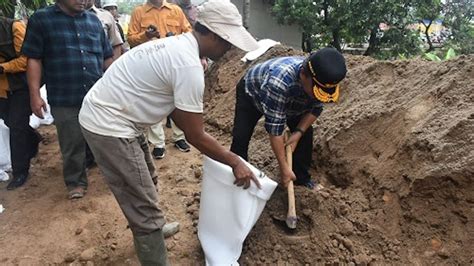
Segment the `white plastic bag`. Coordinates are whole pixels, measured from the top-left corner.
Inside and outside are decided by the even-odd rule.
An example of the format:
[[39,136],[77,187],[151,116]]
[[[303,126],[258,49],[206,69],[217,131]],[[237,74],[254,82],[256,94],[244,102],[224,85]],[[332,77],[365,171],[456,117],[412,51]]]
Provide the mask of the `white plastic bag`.
[[205,254],[206,265],[238,265],[237,261],[241,255],[243,242],[261,214],[266,203],[277,186],[277,183],[267,177],[260,171],[251,165],[247,163],[260,182],[262,189],[258,189],[254,183],[251,183],[251,187],[246,190],[234,185],[234,176],[232,170],[229,166],[222,164],[205,156],[204,163],[198,229],[198,236]]
[[47,96],[46,85],[43,85],[40,89],[40,94],[43,100],[45,101],[46,105],[46,111],[43,110],[43,116],[44,118],[42,119],[33,114],[30,117],[30,121],[29,123],[31,127],[35,129],[39,127],[41,125],[49,125],[53,123],[54,119],[50,111],[50,107],[48,103]]
[[0,171],[10,171],[11,169],[10,147],[10,143],[9,128],[7,127],[2,119],[0,119]]
[[9,177],[8,172],[7,174],[4,170],[0,170],[0,182],[4,182],[9,180]]

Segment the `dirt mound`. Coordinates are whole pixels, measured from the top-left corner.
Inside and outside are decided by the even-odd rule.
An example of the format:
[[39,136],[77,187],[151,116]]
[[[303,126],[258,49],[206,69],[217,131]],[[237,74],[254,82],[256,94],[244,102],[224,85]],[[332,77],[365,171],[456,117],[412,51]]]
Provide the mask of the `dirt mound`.
[[[269,202],[262,216],[246,242],[241,263],[276,263],[285,261],[291,264],[334,263],[388,263],[421,264],[429,263],[470,264],[474,262],[474,248],[474,56],[464,56],[442,63],[428,62],[420,59],[399,61],[377,61],[365,57],[347,56],[349,74],[342,86],[342,96],[339,104],[327,106],[315,126],[315,140],[313,176],[328,188],[318,192],[296,188],[297,211],[300,217],[297,232],[287,232],[279,220],[286,214],[285,191],[278,190]],[[271,49],[256,62],[245,64],[239,60],[244,55],[234,50],[212,66],[206,79],[207,89],[207,123],[227,139],[231,131],[235,100],[235,86],[248,67],[272,57],[302,54],[297,51],[281,46]],[[271,174],[277,175],[275,159],[262,126],[258,126],[250,146],[250,161]]]

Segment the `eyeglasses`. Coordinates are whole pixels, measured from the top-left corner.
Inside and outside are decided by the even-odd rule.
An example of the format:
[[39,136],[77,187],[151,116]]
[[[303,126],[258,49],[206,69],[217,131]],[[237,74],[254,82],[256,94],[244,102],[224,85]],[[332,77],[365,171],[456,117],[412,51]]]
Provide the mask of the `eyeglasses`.
[[316,99],[317,99],[322,102],[326,103],[333,102],[337,102],[339,98],[340,85],[338,84],[323,84],[319,82],[316,78],[316,75],[314,70],[311,64],[311,61],[308,61],[308,65],[312,75],[313,87],[313,93]]

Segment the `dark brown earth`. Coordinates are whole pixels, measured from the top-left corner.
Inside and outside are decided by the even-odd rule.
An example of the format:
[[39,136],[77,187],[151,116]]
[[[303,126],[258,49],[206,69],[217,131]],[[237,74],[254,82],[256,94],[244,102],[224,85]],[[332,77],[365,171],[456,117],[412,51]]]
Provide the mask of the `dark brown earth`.
[[[349,70],[347,79],[342,86],[342,98],[338,104],[329,104],[315,125],[314,177],[327,188],[318,192],[296,187],[297,210],[300,219],[297,232],[289,233],[274,219],[286,216],[286,193],[282,190],[277,191],[269,202],[261,218],[247,240],[241,260],[243,264],[266,263],[314,264],[318,263],[367,264],[458,264],[465,265],[474,263],[474,56],[462,56],[454,60],[438,63],[421,60],[390,61],[377,61],[366,57],[348,56]],[[243,74],[245,66],[237,60],[240,54],[214,65],[208,80],[210,106],[207,118],[210,124],[229,134],[232,124],[233,101],[234,94],[233,87]],[[276,165],[265,133],[261,125],[254,135],[250,150],[251,162],[276,176]],[[289,54],[300,54],[284,47],[276,47],[269,51],[262,59]]]
[[[419,59],[400,61],[377,61],[366,57],[348,56],[349,74],[342,87],[342,97],[338,104],[328,105],[315,125],[315,139],[313,175],[325,188],[316,192],[296,186],[297,211],[299,218],[297,231],[289,232],[278,220],[286,215],[286,192],[280,188],[275,192],[245,243],[240,263],[244,265],[265,264],[293,265],[312,264],[408,264],[412,265],[451,264],[470,265],[474,262],[474,56],[464,56],[442,63],[430,62]],[[31,169],[31,178],[25,186],[17,190],[7,192],[5,183],[0,183],[0,202],[7,210],[0,215],[0,265],[43,265],[47,264],[74,265],[137,265],[131,235],[122,214],[96,167],[90,173],[90,186],[86,198],[76,201],[67,200],[61,172],[61,160],[54,125],[40,129],[45,139]],[[169,144],[165,160],[156,161],[159,174],[160,206],[166,211],[168,221],[180,221],[182,231],[166,241],[171,262],[177,265],[192,265],[205,263],[195,230],[198,216],[201,157],[195,148],[191,153],[180,153]],[[235,96],[234,86],[250,65],[239,61],[242,53],[232,51],[211,67],[206,78],[206,129],[227,147],[230,143]],[[277,179],[276,163],[261,124],[256,131],[250,147],[251,162]],[[279,56],[302,53],[285,47],[274,47],[257,61]]]

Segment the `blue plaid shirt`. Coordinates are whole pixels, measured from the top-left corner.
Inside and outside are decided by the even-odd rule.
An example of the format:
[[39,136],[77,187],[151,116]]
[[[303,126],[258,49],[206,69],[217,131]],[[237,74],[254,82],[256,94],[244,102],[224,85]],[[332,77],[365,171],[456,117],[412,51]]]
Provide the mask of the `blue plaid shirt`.
[[250,96],[258,110],[263,113],[265,120],[265,130],[272,135],[277,136],[282,135],[286,124],[286,119],[302,115],[310,112],[316,116],[321,114],[323,107],[322,103],[306,94],[300,83],[299,73],[305,58],[299,57],[282,57],[269,60],[253,67],[249,70],[245,76],[245,88],[246,94]]
[[100,20],[90,12],[84,12],[74,17],[65,14],[56,4],[37,11],[29,20],[26,34],[22,49],[22,53],[29,58],[42,59],[43,75],[47,88],[49,105],[54,106],[71,107],[80,106],[86,93],[103,74],[103,61],[113,55],[112,49],[104,33]]

